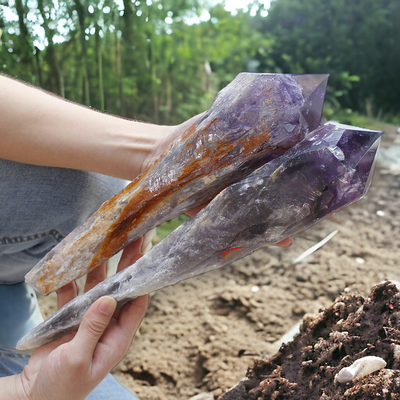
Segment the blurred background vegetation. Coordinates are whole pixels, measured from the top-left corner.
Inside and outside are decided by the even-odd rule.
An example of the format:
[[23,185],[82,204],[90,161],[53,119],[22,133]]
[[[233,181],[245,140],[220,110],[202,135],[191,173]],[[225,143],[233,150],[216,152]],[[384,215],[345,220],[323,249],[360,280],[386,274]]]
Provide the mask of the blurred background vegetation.
[[269,2],[246,2],[244,9],[229,10],[223,1],[181,0],[0,0],[0,71],[56,93],[68,99],[121,116],[162,124],[178,123],[208,108],[217,92],[242,71],[296,73],[330,73],[324,116],[328,119],[336,119],[346,123],[365,122],[364,116],[400,124],[400,0],[277,0]]

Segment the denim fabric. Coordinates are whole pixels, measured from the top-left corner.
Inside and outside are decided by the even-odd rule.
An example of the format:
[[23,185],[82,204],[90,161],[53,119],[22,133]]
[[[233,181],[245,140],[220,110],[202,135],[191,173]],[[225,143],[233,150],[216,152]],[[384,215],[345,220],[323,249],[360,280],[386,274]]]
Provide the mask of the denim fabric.
[[36,166],[0,159],[0,283],[13,283],[22,282],[25,274],[51,249],[76,227],[82,223],[103,203],[126,186],[126,181],[94,173],[68,169]]
[[[106,378],[94,389],[86,399],[87,400],[139,400],[135,395],[118,383],[112,375],[108,374]],[[29,355],[21,353],[8,349],[0,347],[0,377],[4,377],[21,373],[23,369],[27,364],[29,359]]]
[[[19,353],[5,348],[14,348],[17,341],[42,320],[35,293],[30,287],[23,283],[24,276],[41,258],[76,227],[82,223],[107,200],[126,186],[126,181],[94,173],[67,169],[36,166],[0,159],[0,377],[21,372],[28,361],[29,355]],[[102,383],[87,399],[94,400],[113,399],[130,400],[138,399],[109,375]]]
[[43,321],[43,319],[38,304],[35,292],[33,289],[24,283],[9,285],[0,285],[0,347],[15,348],[19,339],[32,329]]

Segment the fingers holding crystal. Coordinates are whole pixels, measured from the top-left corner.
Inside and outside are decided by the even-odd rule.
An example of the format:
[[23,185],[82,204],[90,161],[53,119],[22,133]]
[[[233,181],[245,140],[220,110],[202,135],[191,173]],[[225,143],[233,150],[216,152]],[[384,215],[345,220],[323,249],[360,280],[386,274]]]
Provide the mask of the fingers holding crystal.
[[121,258],[118,265],[117,272],[119,272],[136,262],[143,255],[141,251],[143,243],[143,237],[141,237],[124,248]]
[[87,274],[86,283],[85,282],[84,292],[88,291],[94,287],[99,283],[106,279],[107,275],[107,261],[105,261],[96,268]]
[[57,291],[58,309],[62,307],[77,296],[78,294],[78,287],[75,281],[73,281],[58,289]]

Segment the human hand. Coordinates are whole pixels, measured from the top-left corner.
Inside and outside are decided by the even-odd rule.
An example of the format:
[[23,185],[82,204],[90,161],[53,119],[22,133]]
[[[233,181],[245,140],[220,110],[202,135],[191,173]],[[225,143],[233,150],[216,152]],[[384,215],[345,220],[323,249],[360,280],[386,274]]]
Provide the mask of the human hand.
[[[124,357],[139,326],[145,314],[148,304],[148,295],[137,298],[126,304],[115,312],[117,303],[112,297],[103,297],[97,300],[87,311],[77,332],[68,335],[35,350],[30,359],[28,364],[17,378],[17,384],[19,395],[18,399],[25,400],[66,400],[72,399],[76,400],[85,399],[88,395],[106,376],[113,367]],[[141,238],[125,248],[117,270],[122,270],[136,261],[141,257],[140,250],[142,240]],[[77,285],[73,282],[58,290],[59,307],[61,307],[77,295]],[[88,274],[85,290],[89,290],[106,277],[106,267],[104,263],[100,267]]]

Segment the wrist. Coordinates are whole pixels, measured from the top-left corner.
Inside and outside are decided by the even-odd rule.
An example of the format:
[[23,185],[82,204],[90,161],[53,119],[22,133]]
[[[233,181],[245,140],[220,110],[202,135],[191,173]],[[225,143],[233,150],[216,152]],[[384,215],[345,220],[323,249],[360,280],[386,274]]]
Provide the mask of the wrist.
[[[111,175],[128,180],[132,180],[146,169],[151,163],[166,147],[169,143],[171,134],[175,128],[174,126],[164,126],[135,121],[124,120],[123,124],[110,126],[105,145],[105,149],[111,158],[109,166]],[[110,170],[114,168],[114,171]]]
[[19,375],[14,375],[2,378],[0,378],[0,400],[29,400],[24,390],[22,382],[21,374],[17,374]]

